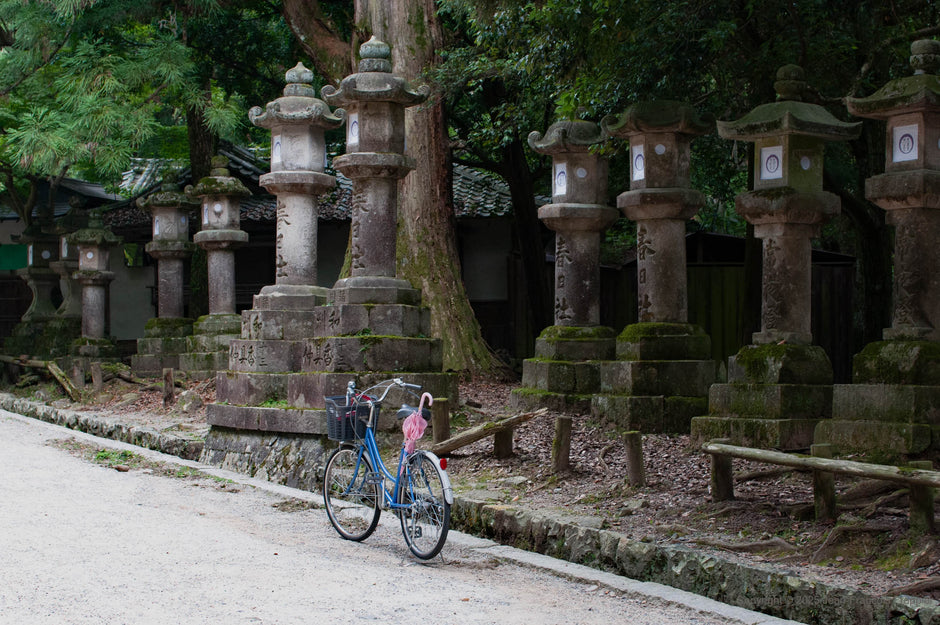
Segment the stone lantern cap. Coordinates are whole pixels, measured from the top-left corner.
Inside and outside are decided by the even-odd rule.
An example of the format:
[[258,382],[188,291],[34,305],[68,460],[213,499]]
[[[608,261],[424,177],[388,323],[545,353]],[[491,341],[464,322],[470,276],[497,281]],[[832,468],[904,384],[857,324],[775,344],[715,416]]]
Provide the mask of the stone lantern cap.
[[341,109],[331,112],[327,104],[316,97],[316,92],[313,86],[313,72],[299,62],[296,66],[286,72],[285,77],[286,85],[283,91],[283,96],[267,104],[265,109],[258,107],[252,107],[249,112],[249,119],[256,126],[270,129],[277,125],[293,124],[319,127],[325,129],[335,129],[345,122],[345,111]]
[[226,156],[216,156],[212,158],[210,176],[202,178],[196,186],[187,186],[186,194],[192,196],[226,196],[249,197],[251,193],[240,180],[231,176],[227,167],[229,160]]
[[758,106],[739,120],[731,122],[717,121],[718,134],[723,138],[732,140],[753,141],[778,135],[797,135],[830,141],[844,141],[857,138],[861,131],[861,122],[849,123],[840,121],[822,106],[802,101],[802,96],[808,89],[803,69],[795,65],[785,65],[778,70],[774,85],[779,101]]
[[88,226],[73,233],[67,237],[70,245],[95,246],[102,248],[108,248],[122,243],[123,239],[105,228],[103,222],[101,214],[97,211],[93,211],[90,216]]
[[531,148],[537,153],[550,155],[572,153],[583,153],[588,152],[591,146],[603,142],[604,137],[600,126],[592,121],[559,121],[551,124],[545,133],[544,137],[537,131],[532,131],[528,137],[528,142]]
[[425,102],[431,90],[426,84],[413,91],[404,78],[392,74],[391,51],[389,45],[373,37],[360,46],[360,60],[358,68],[359,72],[349,75],[342,80],[338,89],[328,84],[321,89],[321,95],[331,106],[342,106],[359,102],[391,102],[407,106],[411,106]]
[[165,175],[159,190],[145,197],[141,197],[136,201],[139,208],[153,213],[155,209],[170,208],[180,208],[186,210],[193,209],[199,205],[199,201],[187,195],[182,191],[177,183],[177,175],[174,171]]
[[669,132],[695,136],[710,133],[715,124],[711,115],[700,115],[696,109],[684,102],[663,100],[664,101],[650,101],[634,103],[618,115],[610,115],[601,120],[601,126],[606,135],[614,137],[628,137],[636,134]]
[[847,98],[847,106],[850,113],[859,117],[878,119],[884,119],[912,111],[940,110],[940,67],[940,41],[930,40],[920,40],[912,43],[910,62],[915,75],[892,80],[872,95],[864,98]]

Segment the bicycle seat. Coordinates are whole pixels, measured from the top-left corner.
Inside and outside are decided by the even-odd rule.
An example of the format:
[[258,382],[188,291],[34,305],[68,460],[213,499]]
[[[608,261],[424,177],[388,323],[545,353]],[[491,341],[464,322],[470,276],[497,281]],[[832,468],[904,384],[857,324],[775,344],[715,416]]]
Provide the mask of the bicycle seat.
[[[403,404],[396,414],[397,420],[402,420],[418,410],[419,407]],[[430,422],[431,418],[431,411],[425,408],[421,410],[421,415],[425,420]]]

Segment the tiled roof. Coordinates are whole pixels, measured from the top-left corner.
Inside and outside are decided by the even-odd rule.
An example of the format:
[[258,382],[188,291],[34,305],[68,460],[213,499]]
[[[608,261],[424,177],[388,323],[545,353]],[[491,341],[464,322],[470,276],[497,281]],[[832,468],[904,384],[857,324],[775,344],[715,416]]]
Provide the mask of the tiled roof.
[[[124,173],[119,187],[124,197],[105,193],[100,185],[78,181],[75,191],[91,196],[116,202],[104,212],[104,222],[109,228],[119,229],[150,228],[150,213],[137,207],[135,199],[157,190],[166,171],[176,169],[179,182],[183,186],[192,182],[189,168],[183,162],[160,159],[134,159],[131,169]],[[503,179],[494,174],[455,163],[453,167],[453,195],[455,216],[460,217],[497,217],[512,214],[512,201],[508,186]],[[218,151],[229,159],[229,169],[232,175],[242,180],[255,194],[241,201],[241,221],[249,223],[272,223],[276,217],[276,199],[258,186],[258,177],[268,171],[268,164],[246,149],[232,146],[225,146]],[[337,184],[333,190],[319,198],[318,211],[321,219],[338,221],[350,219],[351,181],[340,173],[331,171],[336,176]],[[57,205],[56,217],[68,211],[68,204],[64,201],[62,209]],[[0,219],[6,218],[0,208]],[[15,218],[11,211],[9,218]]]

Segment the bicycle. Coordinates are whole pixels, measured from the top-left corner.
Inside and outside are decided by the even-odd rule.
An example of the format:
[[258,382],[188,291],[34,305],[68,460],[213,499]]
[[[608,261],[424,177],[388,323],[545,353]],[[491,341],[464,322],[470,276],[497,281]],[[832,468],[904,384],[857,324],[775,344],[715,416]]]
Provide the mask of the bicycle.
[[[361,392],[357,391],[353,381],[349,382],[345,396],[325,396],[328,424],[328,437],[340,443],[325,465],[323,481],[323,495],[328,518],[343,539],[361,541],[369,537],[376,529],[382,509],[389,509],[398,515],[405,540],[410,550],[416,557],[426,560],[433,558],[441,551],[448,534],[453,493],[446,469],[446,462],[427,450],[406,451],[410,441],[407,436],[399,454],[397,474],[392,474],[382,460],[374,434],[381,406],[392,388],[399,388],[417,398],[421,390],[419,385],[405,383],[399,377],[380,382]],[[430,419],[430,412],[424,408],[424,399],[431,396],[425,393],[419,400],[418,407],[403,404],[396,414],[399,420],[419,415],[426,421]]]

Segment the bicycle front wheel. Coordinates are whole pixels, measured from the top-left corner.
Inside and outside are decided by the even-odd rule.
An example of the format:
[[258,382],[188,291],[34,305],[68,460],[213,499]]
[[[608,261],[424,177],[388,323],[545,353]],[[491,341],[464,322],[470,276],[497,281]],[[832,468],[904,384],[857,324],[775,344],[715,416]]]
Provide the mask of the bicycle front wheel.
[[379,494],[379,484],[374,478],[373,466],[367,454],[355,448],[342,447],[333,452],[326,464],[323,483],[323,494],[326,510],[331,524],[344,539],[355,541],[362,541],[373,533],[376,528],[381,512]]
[[431,559],[439,553],[445,542],[449,528],[450,516],[450,504],[445,500],[444,483],[440,468],[426,455],[419,453],[412,456],[406,463],[404,469],[405,473],[399,481],[397,502],[407,506],[399,510],[402,532],[411,552],[420,559]]

